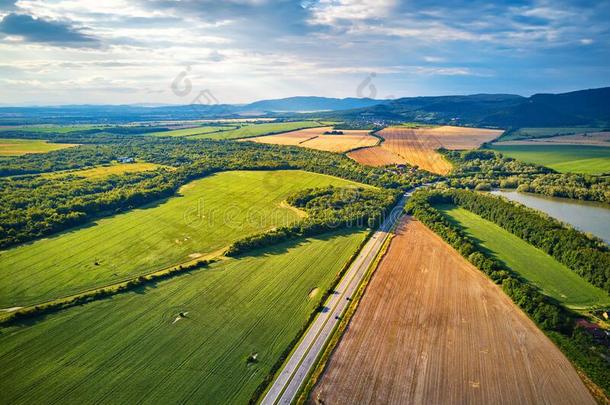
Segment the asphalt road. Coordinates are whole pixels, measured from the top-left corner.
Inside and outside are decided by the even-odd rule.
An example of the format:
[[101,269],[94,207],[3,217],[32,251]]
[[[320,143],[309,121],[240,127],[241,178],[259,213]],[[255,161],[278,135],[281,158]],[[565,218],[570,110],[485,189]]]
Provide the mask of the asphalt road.
[[392,212],[364,246],[335,289],[334,293],[330,296],[299,344],[285,363],[283,368],[264,397],[261,403],[266,405],[275,404],[291,404],[299,390],[331,335],[341,316],[349,305],[351,297],[356,291],[371,264],[376,258],[395,223],[402,215],[403,208],[410,193],[403,196]]

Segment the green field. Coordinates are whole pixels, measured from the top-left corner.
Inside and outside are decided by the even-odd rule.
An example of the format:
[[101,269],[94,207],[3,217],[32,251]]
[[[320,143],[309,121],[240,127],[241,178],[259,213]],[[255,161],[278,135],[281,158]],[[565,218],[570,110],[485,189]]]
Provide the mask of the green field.
[[101,166],[85,169],[66,171],[60,171],[42,174],[41,176],[47,178],[57,178],[72,175],[92,179],[98,179],[107,177],[113,175],[119,175],[123,174],[154,170],[163,166],[154,163],[138,162],[133,163],[117,163],[106,166]]
[[235,171],[221,173],[191,182],[181,189],[180,195],[163,202],[110,217],[59,235],[16,247],[0,253],[0,308],[23,306],[73,294],[95,286],[100,286],[191,260],[196,257],[217,254],[235,240],[276,226],[297,221],[302,213],[283,204],[286,197],[301,189],[331,185],[342,186],[357,184],[333,177],[300,171]]
[[571,308],[584,308],[596,305],[610,305],[610,296],[602,290],[590,284],[575,273],[542,251],[534,247],[513,234],[469,211],[459,207],[451,206],[440,206],[439,208],[454,221],[458,223],[470,237],[476,240],[495,257],[511,269],[540,288],[545,294],[556,299]]
[[538,128],[521,128],[503,135],[500,140],[503,141],[516,140],[529,139],[542,138],[560,135],[580,134],[581,133],[596,132],[601,130],[604,128],[592,127],[540,127]]
[[165,137],[181,137],[212,133],[222,131],[234,129],[237,128],[234,126],[200,126],[202,127],[190,128],[159,132],[153,132],[146,135]]
[[3,131],[21,131],[26,132],[49,133],[59,133],[63,134],[76,131],[81,131],[85,130],[101,128],[105,128],[107,126],[99,125],[94,125],[84,124],[82,125],[38,125],[6,126],[0,127],[0,136]]
[[198,135],[189,137],[191,139],[229,139],[246,138],[278,133],[313,127],[323,126],[318,122],[314,121],[298,121],[296,122],[283,122],[275,123],[253,124],[243,126],[237,129],[215,133]]
[[49,143],[45,140],[8,139],[4,139],[0,138],[0,156],[17,156],[34,153],[43,153],[75,146],[78,146],[74,144]]
[[549,167],[559,172],[569,172],[585,174],[597,174],[610,173],[610,147],[565,145],[491,145],[493,149],[505,155],[528,163],[532,163]]
[[[0,329],[0,402],[14,404],[51,403],[159,403],[245,404],[290,342],[298,333],[337,274],[362,241],[365,233],[342,232],[276,246],[253,256],[219,262],[211,267],[159,283],[145,291],[132,292],[61,311],[29,326],[4,327]],[[248,364],[248,358],[255,353],[257,360]],[[187,313],[185,318],[175,321],[180,312]],[[320,291],[311,297],[311,291]]]

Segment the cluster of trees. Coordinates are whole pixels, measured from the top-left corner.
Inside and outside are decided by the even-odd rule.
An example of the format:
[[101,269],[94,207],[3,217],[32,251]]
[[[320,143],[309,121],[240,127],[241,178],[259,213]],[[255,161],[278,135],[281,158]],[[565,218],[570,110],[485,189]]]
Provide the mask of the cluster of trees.
[[610,203],[610,177],[605,177],[565,173],[556,173],[551,169],[522,162],[504,156],[497,152],[488,150],[456,151],[440,150],[452,162],[455,168],[447,182],[451,187],[481,190],[489,190],[493,188],[505,188],[551,196]]
[[225,254],[229,256],[236,256],[249,251],[293,239],[315,235],[345,227],[377,227],[394,206],[398,200],[400,193],[390,190],[376,189],[328,187],[317,189],[307,189],[288,198],[287,202],[292,205],[303,210],[308,214],[307,218],[293,225],[282,227],[269,231],[246,237],[233,243]]
[[[584,370],[589,377],[608,394],[610,390],[610,371],[606,359],[610,355],[610,351],[601,344],[597,344],[579,328],[575,328],[575,317],[573,313],[554,300],[541,293],[538,289],[521,278],[492,256],[475,241],[471,239],[456,225],[449,220],[433,206],[437,204],[458,203],[468,198],[454,198],[453,193],[476,195],[462,190],[437,191],[420,191],[414,194],[407,203],[406,210],[430,228],[457,250],[460,254],[490,277],[495,283],[500,285],[505,293],[534,320],[574,363]],[[571,247],[565,244],[563,247],[569,254]],[[609,267],[605,264],[606,274]],[[470,205],[464,205],[468,210]],[[516,208],[527,211],[522,207]]]

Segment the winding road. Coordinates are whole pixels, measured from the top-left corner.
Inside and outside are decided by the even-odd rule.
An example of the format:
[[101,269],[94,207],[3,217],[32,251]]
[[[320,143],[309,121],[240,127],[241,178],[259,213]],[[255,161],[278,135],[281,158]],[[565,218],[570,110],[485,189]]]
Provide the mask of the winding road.
[[294,399],[316,361],[340,320],[341,316],[349,305],[351,297],[357,290],[369,268],[379,253],[391,230],[402,215],[404,206],[411,192],[403,196],[382,224],[365,245],[342,278],[316,318],[288,359],[272,384],[261,403],[265,405],[276,404],[290,404]]

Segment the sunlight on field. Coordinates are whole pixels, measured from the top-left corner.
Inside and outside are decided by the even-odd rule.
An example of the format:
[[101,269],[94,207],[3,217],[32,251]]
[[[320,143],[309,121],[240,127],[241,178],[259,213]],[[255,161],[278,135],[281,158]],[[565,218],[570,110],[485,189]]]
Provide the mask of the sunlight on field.
[[56,150],[77,146],[77,144],[50,143],[45,140],[7,139],[0,139],[0,156],[17,156],[36,153],[44,153]]

